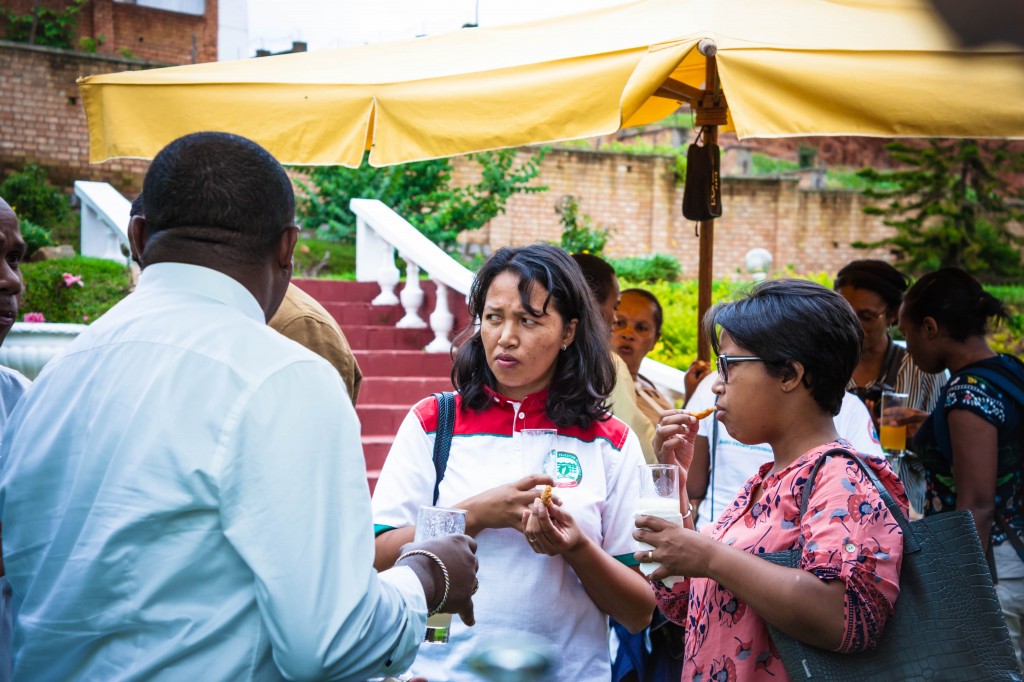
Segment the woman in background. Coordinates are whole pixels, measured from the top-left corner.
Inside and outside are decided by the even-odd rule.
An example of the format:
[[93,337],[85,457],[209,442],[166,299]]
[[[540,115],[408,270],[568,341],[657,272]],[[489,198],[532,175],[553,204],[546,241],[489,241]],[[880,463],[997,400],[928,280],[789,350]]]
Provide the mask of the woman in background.
[[971,510],[983,548],[990,549],[997,582],[996,589],[1017,654],[1021,659],[1024,610],[1024,512],[1021,508],[1024,419],[1024,366],[1015,356],[994,353],[984,336],[989,319],[1007,319],[1007,310],[970,275],[959,269],[944,269],[924,276],[908,290],[900,310],[899,320],[910,354],[924,371],[953,373],[934,412],[921,424],[912,443],[926,469],[925,516],[959,509]]

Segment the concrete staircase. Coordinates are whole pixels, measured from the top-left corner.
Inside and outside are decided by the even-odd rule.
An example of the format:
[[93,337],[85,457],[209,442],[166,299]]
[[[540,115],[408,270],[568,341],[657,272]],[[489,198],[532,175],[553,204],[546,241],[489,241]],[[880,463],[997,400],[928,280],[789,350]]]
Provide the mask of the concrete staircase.
[[[361,436],[370,487],[372,491],[397,431],[412,405],[434,392],[452,390],[450,375],[452,365],[447,353],[427,353],[421,349],[434,338],[431,329],[399,329],[394,325],[406,313],[401,306],[374,306],[369,302],[381,291],[376,283],[305,279],[298,279],[293,282],[319,301],[337,319],[351,346],[364,376],[356,407],[362,428]],[[455,317],[454,330],[463,330],[469,321],[465,300],[460,294],[449,292],[449,307]],[[419,315],[426,320],[427,312],[433,310],[436,288],[432,282],[422,281],[425,299]]]

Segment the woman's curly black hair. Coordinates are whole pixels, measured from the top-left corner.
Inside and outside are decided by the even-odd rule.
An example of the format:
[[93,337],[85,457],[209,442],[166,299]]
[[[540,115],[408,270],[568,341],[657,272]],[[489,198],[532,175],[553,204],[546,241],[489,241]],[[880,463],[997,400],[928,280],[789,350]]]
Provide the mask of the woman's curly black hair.
[[[469,296],[469,311],[474,323],[457,337],[452,382],[461,393],[463,407],[481,412],[491,403],[486,388],[496,389],[496,380],[489,366],[481,335],[480,324],[489,286],[500,273],[509,272],[518,277],[521,302],[531,314],[542,315],[551,304],[566,322],[577,320],[574,341],[558,356],[546,403],[546,415],[559,427],[577,426],[586,429],[595,421],[608,418],[604,404],[614,387],[615,372],[611,357],[607,330],[580,269],[570,256],[560,248],[545,244],[534,244],[530,246],[501,248],[489,257],[476,276]],[[529,305],[533,286],[541,286],[548,294],[540,311]]]

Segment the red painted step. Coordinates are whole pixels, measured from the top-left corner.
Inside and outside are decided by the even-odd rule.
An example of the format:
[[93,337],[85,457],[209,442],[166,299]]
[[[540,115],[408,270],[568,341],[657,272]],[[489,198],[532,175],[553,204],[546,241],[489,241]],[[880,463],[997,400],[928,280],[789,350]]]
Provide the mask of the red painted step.
[[[398,429],[413,404],[435,392],[452,390],[450,378],[452,363],[450,353],[428,353],[422,349],[435,338],[432,329],[398,329],[393,325],[406,314],[402,305],[375,306],[370,303],[381,291],[376,283],[329,280],[292,280],[319,301],[339,323],[352,348],[363,374],[363,380],[356,408],[361,424],[361,435],[369,486],[372,491]],[[468,313],[463,295],[449,291],[449,307],[455,318],[455,332],[468,325]],[[426,300],[418,315],[426,321],[433,308],[437,289],[432,282],[421,281]]]

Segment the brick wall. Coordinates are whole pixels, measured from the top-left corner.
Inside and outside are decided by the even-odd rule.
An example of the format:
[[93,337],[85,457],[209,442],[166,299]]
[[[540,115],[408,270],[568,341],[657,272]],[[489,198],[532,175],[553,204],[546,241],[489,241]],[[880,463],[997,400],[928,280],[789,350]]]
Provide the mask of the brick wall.
[[[583,150],[550,152],[542,166],[541,182],[551,188],[546,193],[513,196],[505,213],[478,232],[465,235],[466,244],[521,245],[539,240],[558,241],[561,230],[554,204],[568,193],[580,198],[580,211],[591,216],[593,223],[611,230],[605,254],[612,257],[666,252],[679,258],[686,277],[696,276],[698,261],[698,240],[694,235],[694,225],[681,215],[682,188],[676,184],[673,160],[667,157],[608,153]],[[715,224],[714,277],[728,277],[744,269],[744,256],[751,248],[764,247],[772,253],[776,270],[791,265],[798,271],[835,271],[851,259],[888,256],[884,250],[864,251],[850,246],[851,241],[877,239],[888,230],[878,219],[862,213],[863,199],[855,192],[804,190],[792,179],[724,178],[723,183],[723,216]],[[454,176],[458,182],[472,180],[474,164],[458,162]]]
[[[110,0],[90,0],[77,15],[76,38],[87,37],[97,40],[102,35],[106,40],[96,48],[98,54],[119,55],[122,49],[130,50],[133,55],[141,60],[172,64],[217,61],[218,0],[205,0],[204,15],[195,15],[173,12]],[[24,15],[30,13],[36,0],[4,0],[4,5],[13,12]],[[47,0],[43,5],[54,10],[62,10],[71,4],[70,0]]]
[[75,180],[92,180],[109,182],[130,197],[139,191],[148,162],[136,160],[117,160],[91,166],[88,161],[88,134],[84,112],[76,83],[77,78],[90,75],[145,68],[147,64],[110,56],[89,54],[0,41],[0,132],[0,177],[4,177],[30,163],[36,163],[47,169],[52,183],[69,189]]

